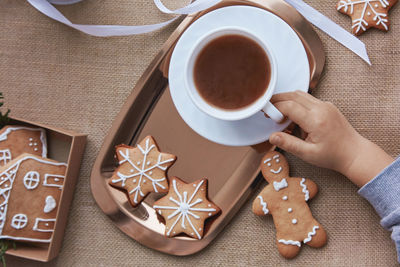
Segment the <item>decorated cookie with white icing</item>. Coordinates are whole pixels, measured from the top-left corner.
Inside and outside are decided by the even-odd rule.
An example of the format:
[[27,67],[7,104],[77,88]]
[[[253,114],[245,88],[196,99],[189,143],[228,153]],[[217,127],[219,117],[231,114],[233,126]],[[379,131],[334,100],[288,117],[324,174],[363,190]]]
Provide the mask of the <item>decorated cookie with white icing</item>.
[[152,136],[146,136],[136,147],[132,147],[125,145],[120,145],[116,147],[116,156],[120,166],[115,170],[113,176],[109,179],[109,184],[114,187],[123,191],[127,194],[130,204],[134,207],[138,206],[150,192],[163,193],[168,192],[168,188],[167,169],[177,160],[175,155],[160,152],[155,141]]
[[23,153],[28,153],[39,156],[43,157],[47,157],[47,147],[46,134],[44,129],[39,128],[35,128],[17,125],[10,125],[3,127],[0,131],[0,166],[2,166]]
[[19,156],[0,168],[0,239],[9,239],[27,242],[31,242],[50,243],[56,223],[57,212],[64,183],[65,174],[67,165],[56,161],[25,153]]
[[389,10],[398,0],[340,0],[337,4],[337,9],[338,11],[351,17],[352,21],[352,30],[353,34],[358,35],[373,27],[385,31],[389,30],[390,23],[388,15]]
[[168,237],[173,237],[179,234],[183,233],[196,239],[201,239],[204,234],[204,228],[205,220],[218,214],[220,210],[218,206],[207,199],[207,179],[199,180],[188,184],[176,177],[172,177],[170,180],[170,188],[168,194],[154,203],[153,207],[159,215],[165,219],[165,235]]
[[293,177],[289,177],[289,167],[287,161],[281,153],[273,151],[266,154],[262,160],[261,165],[262,174],[269,184],[260,193],[253,202],[253,212],[257,215],[264,215],[271,214],[273,218],[276,229],[276,240],[278,249],[281,255],[287,258],[292,258],[296,256],[300,250],[302,244],[306,244],[312,247],[322,247],[326,242],[327,238],[325,230],[322,227],[313,217],[307,202],[315,196],[318,190],[316,184],[309,179]]

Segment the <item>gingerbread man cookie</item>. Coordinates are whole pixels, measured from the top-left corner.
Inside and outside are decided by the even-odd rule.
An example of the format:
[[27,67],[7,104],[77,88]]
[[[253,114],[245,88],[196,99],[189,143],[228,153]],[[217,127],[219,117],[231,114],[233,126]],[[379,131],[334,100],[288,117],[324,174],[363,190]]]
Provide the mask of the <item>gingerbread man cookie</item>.
[[368,29],[372,27],[385,31],[389,30],[390,23],[388,19],[388,14],[389,10],[398,0],[340,0],[337,5],[337,10],[342,13],[350,16],[352,20],[352,32],[356,35],[360,35]]
[[168,168],[177,160],[175,155],[160,152],[155,141],[152,136],[146,136],[135,148],[125,145],[120,145],[116,147],[116,155],[119,162],[119,167],[115,170],[113,175],[109,181],[109,185],[127,192],[128,198],[132,206],[135,207],[140,204],[147,194],[151,192],[168,192],[168,181],[166,175]]
[[205,220],[219,213],[220,208],[207,199],[207,180],[205,179],[200,180],[187,184],[176,177],[172,177],[170,189],[168,194],[154,203],[153,207],[166,221],[165,235],[168,237],[172,237],[182,233],[197,239],[202,239],[204,232],[204,224]]
[[262,160],[261,167],[262,174],[269,183],[256,198],[253,203],[253,212],[257,215],[261,215],[272,214],[276,230],[276,240],[278,249],[281,255],[287,258],[293,258],[299,253],[302,242],[312,247],[321,247],[325,244],[327,239],[326,232],[318,222],[314,219],[307,203],[307,201],[315,196],[318,190],[316,184],[309,179],[293,177],[289,177],[289,167],[287,162],[283,155],[275,151],[266,154]]

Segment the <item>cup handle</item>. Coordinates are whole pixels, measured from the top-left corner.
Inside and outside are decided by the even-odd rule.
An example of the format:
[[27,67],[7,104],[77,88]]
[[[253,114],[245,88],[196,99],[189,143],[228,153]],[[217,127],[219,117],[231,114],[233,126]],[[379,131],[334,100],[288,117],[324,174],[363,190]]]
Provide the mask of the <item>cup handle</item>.
[[278,123],[282,122],[284,118],[283,114],[270,102],[268,102],[266,106],[263,108],[263,112],[264,112],[273,120]]

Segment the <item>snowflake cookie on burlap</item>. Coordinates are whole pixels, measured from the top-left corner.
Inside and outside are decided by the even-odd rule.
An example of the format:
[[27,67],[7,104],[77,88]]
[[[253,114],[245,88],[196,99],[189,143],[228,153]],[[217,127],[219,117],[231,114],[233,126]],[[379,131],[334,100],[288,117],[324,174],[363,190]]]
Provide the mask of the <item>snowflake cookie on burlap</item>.
[[168,168],[177,160],[175,155],[160,152],[155,141],[152,136],[146,136],[135,148],[125,145],[120,145],[116,147],[116,155],[119,162],[119,166],[115,171],[109,182],[110,185],[127,193],[129,201],[133,207],[135,207],[140,204],[143,199],[151,192],[162,193],[168,192],[168,181],[166,175]]
[[171,177],[171,185],[168,194],[154,203],[153,207],[165,220],[166,225],[165,234],[168,237],[172,237],[182,233],[194,238],[199,239],[203,238],[205,220],[219,213],[220,208],[207,199],[207,179],[199,180],[188,184],[176,177]]
[[373,27],[384,31],[388,31],[390,24],[388,17],[388,12],[391,7],[398,1],[396,0],[340,0],[337,5],[337,10],[342,13],[348,15],[352,18],[352,32],[356,35],[360,35],[368,29]]

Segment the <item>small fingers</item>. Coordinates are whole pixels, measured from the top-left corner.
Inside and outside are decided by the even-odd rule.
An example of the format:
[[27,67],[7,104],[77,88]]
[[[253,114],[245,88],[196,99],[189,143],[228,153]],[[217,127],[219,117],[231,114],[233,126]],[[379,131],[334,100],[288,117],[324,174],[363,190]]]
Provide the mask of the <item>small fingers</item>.
[[311,122],[309,118],[309,110],[304,107],[304,106],[299,104],[299,103],[292,101],[288,100],[290,101],[282,101],[275,103],[275,107],[285,116],[286,116],[291,120],[297,124],[308,133],[311,128]]
[[313,148],[313,144],[307,143],[307,142],[286,133],[280,132],[279,132],[271,134],[269,139],[270,143],[277,146],[282,149],[298,157],[306,160],[310,155]]
[[283,101],[293,101],[298,103],[304,106],[305,108],[310,109],[314,106],[320,102],[320,101],[309,94],[305,92],[297,90],[297,91],[278,94],[274,95],[271,99],[271,103],[275,103]]

